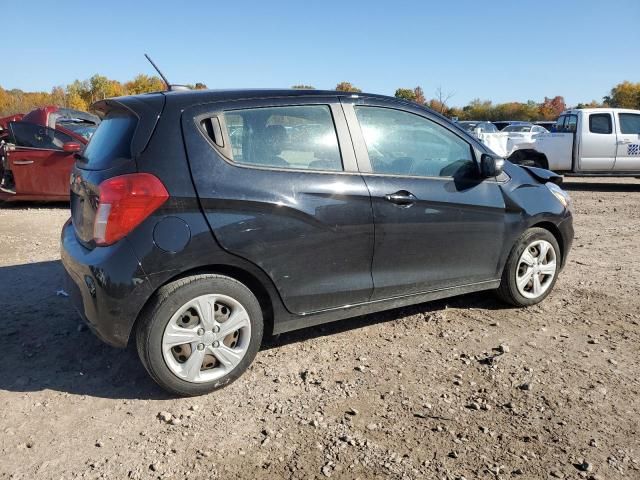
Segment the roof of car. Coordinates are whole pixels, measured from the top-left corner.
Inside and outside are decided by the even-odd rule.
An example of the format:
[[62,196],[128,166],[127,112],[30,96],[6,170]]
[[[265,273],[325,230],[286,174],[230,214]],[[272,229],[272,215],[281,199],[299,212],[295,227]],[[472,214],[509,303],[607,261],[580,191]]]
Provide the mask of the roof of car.
[[218,90],[210,89],[208,90],[180,90],[161,92],[165,95],[172,97],[177,97],[184,100],[185,103],[197,103],[227,99],[243,99],[297,96],[333,96],[348,97],[355,96],[372,97],[402,101],[402,99],[383,95],[360,92],[351,92],[328,90],[304,89],[222,89]]

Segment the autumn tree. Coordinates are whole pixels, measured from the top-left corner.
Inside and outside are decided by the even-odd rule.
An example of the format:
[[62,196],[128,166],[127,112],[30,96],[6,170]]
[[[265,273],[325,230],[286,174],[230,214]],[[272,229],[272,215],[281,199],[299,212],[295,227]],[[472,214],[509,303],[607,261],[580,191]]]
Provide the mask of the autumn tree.
[[605,106],[607,106],[607,104],[602,104],[595,100],[590,101],[592,102],[586,103],[578,103],[575,108],[579,109],[592,108],[599,108]]
[[398,88],[395,92],[394,97],[417,103],[421,105],[427,104],[423,89],[419,86],[412,89],[408,88]]
[[604,97],[604,102],[610,106],[616,108],[621,108],[640,109],[640,83],[634,83],[627,81],[625,81],[612,88],[609,95]]
[[447,92],[445,93],[442,89],[442,87],[438,87],[436,91],[435,104],[440,107],[436,110],[440,112],[438,113],[445,114],[448,108],[447,105],[448,101],[455,95],[455,92]]
[[566,104],[562,96],[556,96],[552,98],[545,97],[544,101],[539,107],[539,114],[542,119],[547,120],[553,120],[557,119],[560,114],[566,109]]
[[356,87],[349,82],[341,82],[336,85],[335,91],[340,91],[358,93],[362,92],[362,90]]
[[131,81],[125,83],[125,88],[128,94],[134,95],[135,94],[145,93],[157,91],[162,91],[166,89],[165,83],[158,76],[149,76],[144,74],[140,74]]

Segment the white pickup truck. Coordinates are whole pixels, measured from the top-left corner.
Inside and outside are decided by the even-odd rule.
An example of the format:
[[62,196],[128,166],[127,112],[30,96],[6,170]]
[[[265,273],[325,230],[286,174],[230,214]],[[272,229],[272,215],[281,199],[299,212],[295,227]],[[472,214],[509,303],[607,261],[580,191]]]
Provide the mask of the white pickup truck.
[[640,176],[640,110],[610,108],[570,109],[562,113],[558,119],[553,133],[543,133],[521,138],[503,138],[498,134],[486,134],[482,140],[491,148],[514,163],[536,166],[567,174],[580,175]]

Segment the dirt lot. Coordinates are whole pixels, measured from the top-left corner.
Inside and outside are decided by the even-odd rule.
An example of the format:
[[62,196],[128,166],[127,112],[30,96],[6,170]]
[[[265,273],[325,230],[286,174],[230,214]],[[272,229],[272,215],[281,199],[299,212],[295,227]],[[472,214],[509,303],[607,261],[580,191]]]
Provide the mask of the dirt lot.
[[576,238],[570,260],[551,297],[539,306],[522,310],[505,308],[489,294],[470,295],[364,317],[284,335],[267,342],[248,373],[232,386],[209,396],[192,399],[169,398],[147,378],[133,349],[122,351],[105,346],[81,325],[65,297],[55,294],[62,286],[58,247],[59,229],[68,216],[67,207],[15,206],[0,209],[0,304],[3,312],[0,339],[0,478],[189,478],[436,478],[440,479],[553,478],[640,479],[640,181],[567,180],[575,203]]

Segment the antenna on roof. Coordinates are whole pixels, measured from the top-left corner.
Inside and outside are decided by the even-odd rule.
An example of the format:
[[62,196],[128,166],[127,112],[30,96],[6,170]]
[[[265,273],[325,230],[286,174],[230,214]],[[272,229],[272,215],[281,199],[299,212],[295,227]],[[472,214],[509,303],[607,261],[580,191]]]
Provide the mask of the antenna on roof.
[[144,55],[158,73],[164,82],[166,86],[168,91],[181,90],[190,90],[190,88],[184,85],[178,85],[170,84],[165,76],[153,61],[148,54],[145,53]]
[[144,55],[146,58],[157,72],[165,83],[168,91],[172,88],[168,80],[153,61],[148,54],[145,53]]

